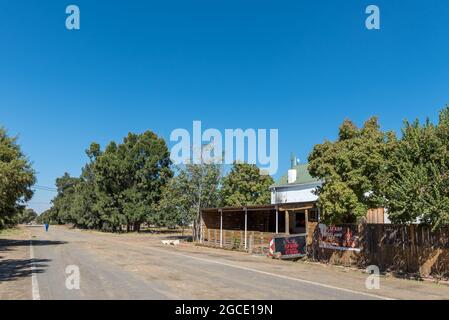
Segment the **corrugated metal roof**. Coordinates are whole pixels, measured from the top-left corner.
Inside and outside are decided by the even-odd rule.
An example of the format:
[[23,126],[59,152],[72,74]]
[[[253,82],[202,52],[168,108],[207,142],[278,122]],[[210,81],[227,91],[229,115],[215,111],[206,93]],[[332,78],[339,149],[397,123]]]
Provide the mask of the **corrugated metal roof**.
[[313,178],[310,174],[308,170],[308,164],[300,164],[293,167],[297,170],[297,178],[295,182],[289,184],[288,181],[288,172],[285,174],[273,185],[270,187],[278,187],[296,185],[306,184],[310,183],[319,182],[321,181],[317,178]]
[[209,208],[205,208],[201,209],[202,213],[219,213],[221,210],[223,213],[227,213],[231,212],[235,213],[244,212],[246,208],[249,211],[247,212],[276,210],[276,207],[278,207],[280,211],[291,208],[312,208],[316,207],[316,201],[306,201],[304,202],[284,203],[278,204],[256,205],[245,206],[237,207],[231,207]]

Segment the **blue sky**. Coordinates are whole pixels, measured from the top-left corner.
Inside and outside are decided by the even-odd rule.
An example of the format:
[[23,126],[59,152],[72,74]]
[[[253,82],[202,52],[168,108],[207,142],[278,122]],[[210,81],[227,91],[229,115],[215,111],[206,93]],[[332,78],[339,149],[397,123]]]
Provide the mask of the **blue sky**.
[[[335,137],[338,125],[347,117],[360,124],[371,115],[379,116],[383,129],[399,130],[404,118],[437,118],[437,111],[449,103],[449,8],[446,0],[372,1],[351,0],[317,1],[211,0],[133,1],[47,1],[0,0],[0,122],[12,135],[20,135],[18,140],[38,171],[38,185],[54,186],[54,180],[66,171],[76,176],[87,159],[83,152],[93,140],[103,145],[112,140],[119,140],[129,132],[141,132],[150,129],[167,139],[174,128],[192,128],[192,120],[201,120],[204,128],[279,128],[280,174],[288,168],[290,152],[294,152],[304,162],[313,145]],[[65,7],[70,4],[79,5],[81,12],[81,31],[68,31],[65,27]],[[381,30],[371,32],[365,28],[365,8],[370,4],[379,5],[381,12]],[[54,194],[39,190],[29,205],[39,211],[45,209]]]

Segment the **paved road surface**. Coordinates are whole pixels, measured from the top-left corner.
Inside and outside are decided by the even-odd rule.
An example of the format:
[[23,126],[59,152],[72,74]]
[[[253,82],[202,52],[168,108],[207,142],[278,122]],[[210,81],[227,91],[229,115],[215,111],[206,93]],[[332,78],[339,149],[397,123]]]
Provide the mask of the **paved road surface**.
[[[199,248],[189,245],[174,247],[162,246],[159,238],[146,235],[114,235],[72,230],[61,227],[51,227],[47,234],[42,227],[29,227],[29,234],[32,240],[32,246],[27,247],[33,259],[31,264],[33,279],[28,279],[29,298],[52,299],[353,299],[413,298],[420,299],[425,298],[434,299],[449,298],[449,288],[432,284],[393,279],[382,279],[381,290],[370,291],[365,288],[366,275],[356,271],[337,270],[333,267],[326,267],[301,263],[274,261],[266,258],[208,248]],[[67,290],[66,285],[66,267],[73,265],[80,268],[80,290]]]

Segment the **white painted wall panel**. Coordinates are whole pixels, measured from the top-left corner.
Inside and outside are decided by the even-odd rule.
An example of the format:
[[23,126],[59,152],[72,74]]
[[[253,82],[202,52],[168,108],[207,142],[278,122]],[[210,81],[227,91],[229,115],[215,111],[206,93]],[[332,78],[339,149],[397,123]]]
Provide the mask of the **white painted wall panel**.
[[285,203],[306,202],[317,201],[318,198],[313,192],[316,188],[317,185],[308,185],[306,186],[292,186],[279,188],[272,191],[271,200],[272,204]]

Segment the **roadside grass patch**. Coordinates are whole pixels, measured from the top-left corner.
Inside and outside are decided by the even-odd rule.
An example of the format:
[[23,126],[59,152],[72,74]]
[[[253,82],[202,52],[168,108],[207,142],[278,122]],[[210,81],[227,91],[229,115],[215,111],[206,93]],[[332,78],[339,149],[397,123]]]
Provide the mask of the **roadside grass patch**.
[[17,227],[12,227],[14,228],[0,229],[0,236],[9,236],[16,235],[21,233],[21,230]]

